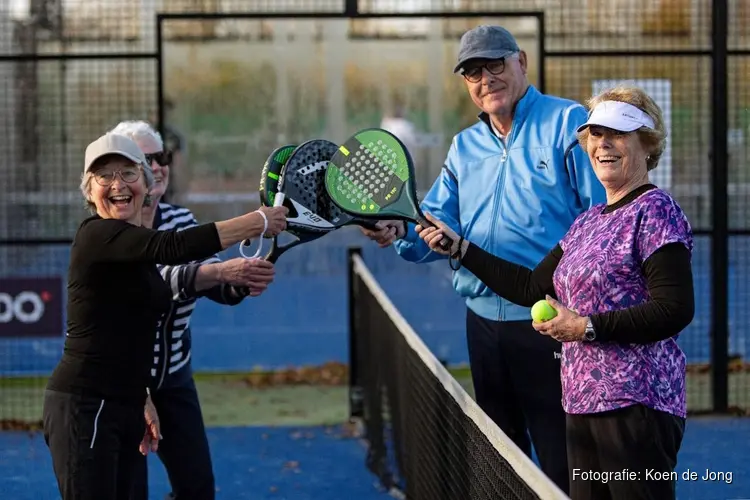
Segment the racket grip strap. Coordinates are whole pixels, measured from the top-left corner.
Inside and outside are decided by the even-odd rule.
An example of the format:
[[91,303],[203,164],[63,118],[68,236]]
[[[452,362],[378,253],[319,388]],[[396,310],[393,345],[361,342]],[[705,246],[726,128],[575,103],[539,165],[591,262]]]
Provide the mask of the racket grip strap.
[[248,256],[244,251],[244,246],[249,246],[252,240],[250,239],[246,239],[240,242],[239,248],[239,252],[241,256],[247,259],[251,259],[259,257],[261,253],[263,244],[263,239],[268,229],[268,220],[266,214],[261,210],[256,210],[256,213],[260,214],[263,219],[264,225],[263,230],[259,237],[260,243],[254,255]]
[[268,229],[268,220],[266,214],[261,210],[259,209],[255,211],[263,218],[264,223],[264,227],[260,237],[262,239],[266,233]]
[[[461,268],[462,264],[462,246],[464,241],[464,237],[460,235],[458,242],[456,251],[449,255],[449,266],[453,271],[457,271]],[[441,247],[443,243],[441,240]]]

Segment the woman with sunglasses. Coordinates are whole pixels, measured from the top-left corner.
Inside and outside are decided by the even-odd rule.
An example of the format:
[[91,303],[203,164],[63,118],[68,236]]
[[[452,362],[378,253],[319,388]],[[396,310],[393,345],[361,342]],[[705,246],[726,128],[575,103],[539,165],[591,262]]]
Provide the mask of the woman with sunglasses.
[[[172,298],[170,308],[158,326],[151,370],[149,405],[146,418],[155,427],[145,435],[135,479],[132,500],[148,500],[147,462],[145,456],[150,451],[156,451],[167,471],[172,490],[172,499],[215,499],[215,483],[209,446],[191,365],[191,336],[190,319],[198,298],[205,297],[217,303],[232,306],[239,304],[245,297],[260,295],[274,278],[274,265],[262,259],[233,258],[222,262],[217,254],[206,259],[178,265],[158,265],[159,271],[167,284],[171,286]],[[159,230],[182,230],[199,225],[190,209],[160,201],[169,187],[172,153],[165,150],[162,136],[146,121],[123,121],[111,131],[132,138],[144,154],[154,173],[154,185],[151,190],[152,204],[144,209],[144,225]],[[151,441],[153,435],[159,436],[159,429],[164,437],[159,443]]]
[[63,355],[48,381],[43,410],[44,437],[49,448],[62,499],[126,499],[130,497],[140,443],[146,430],[144,411],[151,376],[156,326],[171,304],[172,292],[157,270],[156,264],[178,264],[206,258],[245,239],[277,234],[285,229],[287,209],[283,208],[265,208],[225,221],[201,225],[181,231],[158,231],[143,227],[143,207],[150,205],[149,192],[154,186],[154,174],[136,143],[123,135],[105,134],[86,148],[81,190],[93,215],[81,223],[72,243],[67,288],[67,327]]

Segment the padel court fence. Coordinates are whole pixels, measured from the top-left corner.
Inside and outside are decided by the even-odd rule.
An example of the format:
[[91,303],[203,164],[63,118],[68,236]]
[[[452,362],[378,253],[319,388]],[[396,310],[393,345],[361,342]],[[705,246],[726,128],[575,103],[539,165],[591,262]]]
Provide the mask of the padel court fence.
[[[506,1],[293,0],[265,2],[234,0],[145,0],[131,4],[102,1],[32,0],[28,3],[0,0],[0,354],[0,420],[37,420],[37,395],[62,345],[67,264],[71,237],[85,213],[78,190],[84,145],[123,119],[147,118],[179,140],[183,161],[172,169],[173,200],[192,208],[201,222],[230,216],[255,207],[261,162],[276,146],[320,137],[339,142],[358,129],[379,125],[382,117],[396,115],[409,121],[417,132],[412,147],[420,190],[426,189],[438,173],[453,134],[476,120],[476,110],[451,68],[461,33],[482,22],[508,26],[529,54],[529,79],[543,91],[581,101],[614,81],[631,80],[647,89],[664,110],[670,135],[668,151],[653,175],[656,183],[672,192],[688,214],[695,232],[696,319],[680,340],[690,361],[694,411],[750,410],[750,336],[747,304],[750,282],[750,173],[750,94],[746,84],[750,71],[750,4],[739,0],[657,0],[648,7],[636,0]],[[408,265],[384,250],[368,260],[381,278],[410,276],[401,300],[421,292],[425,303],[453,299],[434,316],[421,316],[409,321],[447,362],[464,362],[461,302],[453,295],[445,267]],[[267,301],[231,309],[197,308],[192,325],[208,332],[196,350],[195,366],[198,371],[250,370],[270,347],[237,349],[237,342],[256,330]],[[345,303],[346,247],[362,242],[351,232],[340,232],[287,255],[278,264],[280,290],[330,290],[341,304]],[[309,359],[309,354],[346,362],[347,315],[325,315],[316,329],[336,333],[309,344],[310,318],[319,305],[313,299],[302,301],[283,319],[289,346],[301,345],[298,356],[287,350],[268,363],[279,366]]]

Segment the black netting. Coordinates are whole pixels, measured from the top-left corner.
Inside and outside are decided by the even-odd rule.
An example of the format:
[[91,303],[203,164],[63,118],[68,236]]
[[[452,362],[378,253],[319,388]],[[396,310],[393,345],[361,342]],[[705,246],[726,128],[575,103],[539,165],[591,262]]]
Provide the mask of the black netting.
[[[351,277],[352,351],[353,383],[362,405],[361,410],[365,430],[364,438],[368,446],[367,465],[386,489],[402,491],[410,500],[453,500],[566,498],[530,461],[533,478],[527,481],[510,464],[515,460],[529,460],[506,437],[496,438],[501,431],[478,408],[450,374],[424,346],[413,331],[396,323],[393,315],[400,315],[363,265],[355,265]],[[422,348],[415,348],[413,342],[421,343]],[[476,421],[471,415],[479,415]]]
[[[257,207],[261,166],[272,149],[321,137],[338,144],[360,129],[379,126],[388,118],[406,118],[414,127],[413,141],[406,145],[413,157],[418,191],[423,193],[439,174],[453,134],[476,121],[477,109],[465,92],[461,78],[451,73],[460,35],[477,24],[500,24],[512,31],[529,56],[529,80],[549,93],[583,101],[606,81],[635,80],[669,109],[669,155],[653,174],[666,181],[697,232],[694,259],[696,317],[681,339],[689,359],[688,405],[692,412],[716,408],[723,389],[715,383],[727,358],[729,405],[746,412],[750,406],[750,344],[747,340],[745,299],[750,268],[749,94],[746,83],[750,70],[750,3],[728,0],[726,29],[711,33],[715,2],[683,0],[504,0],[358,0],[150,0],[134,3],[99,0],[0,1],[0,226],[1,286],[16,286],[2,280],[18,276],[65,278],[67,250],[54,242],[69,240],[85,213],[78,188],[84,145],[123,119],[157,119],[161,110],[168,147],[177,151],[169,200],[190,207],[200,222],[225,218]],[[30,347],[3,347],[1,377],[47,376],[47,341],[18,337]],[[325,249],[295,268],[290,258],[288,270],[322,275],[341,268],[343,258]],[[728,162],[713,163],[714,130],[726,130]],[[713,85],[727,79],[728,115],[713,108]],[[723,68],[712,51],[726,32],[729,50],[726,73],[714,71]],[[715,226],[714,214],[726,206],[730,236]],[[7,404],[0,393],[3,412],[28,412],[18,398]],[[728,263],[713,252],[715,242],[729,245]],[[354,3],[365,17],[340,17]],[[728,178],[713,178],[712,171],[727,166]],[[717,338],[726,337],[726,353]],[[715,310],[727,311],[726,322]],[[728,286],[719,278],[727,271]]]
[[1,141],[0,150],[0,240],[59,239],[70,238],[81,219],[87,215],[79,187],[83,166],[83,153],[87,144],[122,120],[153,115],[157,106],[155,93],[157,64],[154,60],[120,58],[115,60],[0,61],[0,109],[6,120],[0,120]]

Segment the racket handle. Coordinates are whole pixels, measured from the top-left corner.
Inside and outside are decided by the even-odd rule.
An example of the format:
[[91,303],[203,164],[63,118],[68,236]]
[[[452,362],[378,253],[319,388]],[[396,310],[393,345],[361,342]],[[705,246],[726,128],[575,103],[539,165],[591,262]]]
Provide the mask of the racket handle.
[[273,207],[278,207],[282,206],[285,198],[285,194],[282,192],[277,192],[274,197],[274,202]]
[[[274,197],[274,202],[273,206],[276,207],[282,206],[284,201],[285,197],[284,193],[280,192],[277,192]],[[244,239],[240,244],[240,246],[250,246],[252,240],[248,239]]]
[[[445,251],[449,252],[453,243],[453,241],[448,237],[444,235],[439,244],[440,248]],[[432,223],[430,221],[423,217],[417,217],[416,222],[423,227],[437,227]]]
[[275,264],[279,257],[280,257],[280,253],[276,252],[272,252],[274,253],[270,253],[265,259],[267,261],[273,264]]
[[452,247],[453,241],[445,235],[441,240],[439,244],[440,248],[444,250],[445,251],[450,251],[451,247]]

